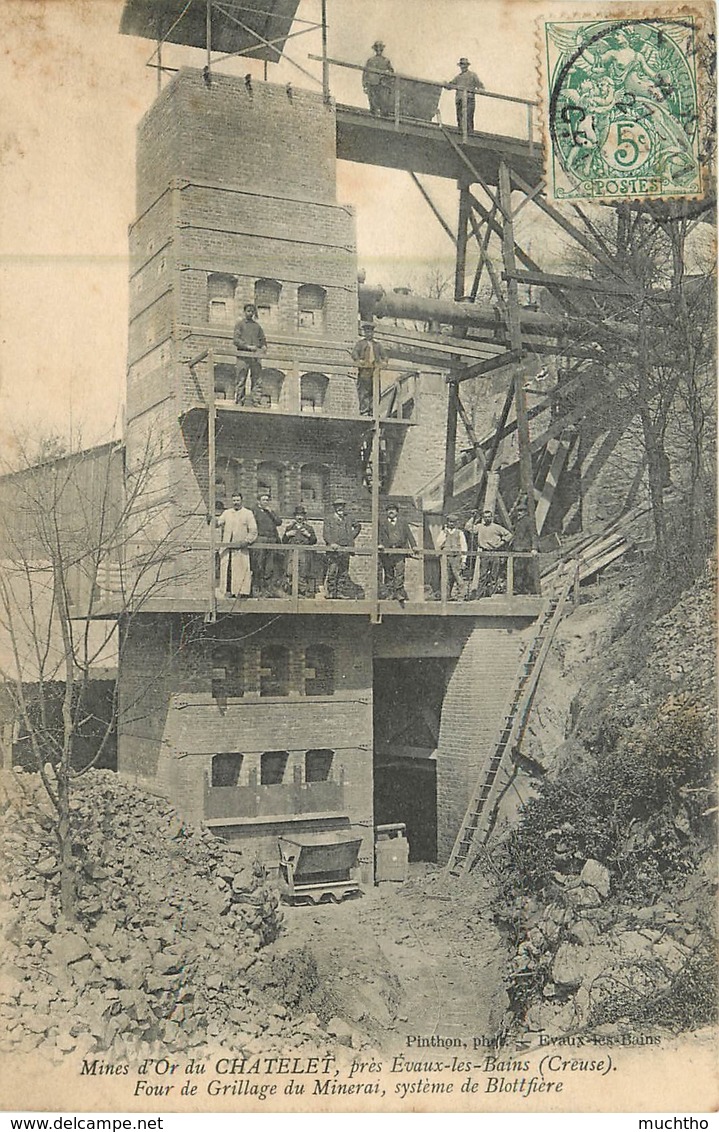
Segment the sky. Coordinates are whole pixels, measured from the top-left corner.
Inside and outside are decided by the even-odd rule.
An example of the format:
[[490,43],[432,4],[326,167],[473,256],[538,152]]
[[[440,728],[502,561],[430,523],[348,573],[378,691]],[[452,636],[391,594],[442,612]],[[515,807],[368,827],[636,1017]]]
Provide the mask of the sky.
[[[135,127],[156,96],[156,72],[145,66],[155,46],[148,41],[118,34],[123,0],[3,0],[4,53],[0,62],[0,164],[0,446],[11,445],[13,432],[39,436],[54,431],[91,445],[121,434],[127,339],[127,230],[134,213]],[[488,89],[530,98],[536,96],[534,0],[329,0],[329,56],[362,64],[379,36],[397,72],[446,81],[456,73],[459,56],[467,56]],[[359,264],[367,269],[368,281],[388,284],[413,283],[434,265],[451,271],[452,246],[405,173],[338,163],[338,198],[356,207]],[[332,68],[332,90],[338,100],[365,106],[358,73]],[[320,66],[306,57],[321,50],[319,32],[291,40],[287,50],[300,65],[320,77]],[[456,189],[452,182],[427,180],[448,222],[455,223]],[[163,60],[167,65],[204,65],[204,52],[168,45]],[[269,80],[311,86],[312,82],[286,61],[269,68]],[[222,68],[262,78],[262,63],[244,58],[224,64]],[[521,118],[499,120],[493,108],[490,129],[520,132]],[[319,20],[320,0],[301,0],[298,17]],[[445,91],[442,104],[443,118],[452,121],[452,95]],[[480,99],[476,123],[481,129],[483,105]]]

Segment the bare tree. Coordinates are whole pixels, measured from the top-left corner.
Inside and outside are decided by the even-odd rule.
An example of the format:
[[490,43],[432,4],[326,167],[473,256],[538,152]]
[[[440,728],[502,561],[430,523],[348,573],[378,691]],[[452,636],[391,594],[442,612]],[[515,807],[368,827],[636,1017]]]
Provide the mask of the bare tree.
[[[124,452],[116,443],[66,454],[37,465],[26,459],[22,468],[0,479],[0,677],[15,717],[23,731],[52,809],[58,849],[61,916],[75,920],[77,879],[73,845],[71,798],[73,781],[101,761],[115,732],[118,716],[117,682],[105,715],[99,719],[90,694],[97,665],[120,665],[132,622],[188,572],[186,532],[167,526],[161,505],[149,504],[156,461],[151,440],[130,474],[124,472]],[[94,726],[93,750],[87,752],[86,733],[90,721]],[[150,527],[161,530],[149,541],[146,532]]]
[[[574,267],[585,277],[594,279],[603,289],[581,301],[587,339],[600,343],[605,359],[605,380],[615,385],[618,397],[604,408],[610,417],[614,409],[617,421],[637,422],[636,434],[646,465],[656,547],[661,560],[667,556],[667,523],[664,493],[669,483],[670,455],[675,456],[679,417],[688,415],[693,446],[692,465],[688,478],[691,517],[700,511],[701,484],[706,477],[708,391],[707,375],[713,360],[712,308],[716,276],[710,267],[692,273],[687,266],[692,256],[705,259],[702,253],[710,228],[701,220],[667,212],[657,215],[651,210],[633,209],[626,205],[618,207],[611,218],[595,219],[592,233],[601,256],[593,259],[582,252]],[[687,538],[698,538],[696,521],[690,521]],[[615,336],[611,330],[619,328],[623,333]]]

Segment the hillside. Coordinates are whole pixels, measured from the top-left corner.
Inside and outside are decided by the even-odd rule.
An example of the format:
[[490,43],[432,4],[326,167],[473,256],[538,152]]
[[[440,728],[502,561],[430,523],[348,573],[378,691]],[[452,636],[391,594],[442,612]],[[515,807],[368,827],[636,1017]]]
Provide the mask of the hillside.
[[716,760],[714,575],[707,574],[686,590],[640,566],[622,566],[597,587],[584,593],[582,603],[562,624],[541,683],[528,750],[543,776],[534,778],[533,795],[518,824],[493,853],[503,879],[495,912],[514,953],[508,983],[514,1029],[558,1035],[629,1023],[683,1030],[711,1023],[716,1017],[715,955],[716,835],[715,767]]

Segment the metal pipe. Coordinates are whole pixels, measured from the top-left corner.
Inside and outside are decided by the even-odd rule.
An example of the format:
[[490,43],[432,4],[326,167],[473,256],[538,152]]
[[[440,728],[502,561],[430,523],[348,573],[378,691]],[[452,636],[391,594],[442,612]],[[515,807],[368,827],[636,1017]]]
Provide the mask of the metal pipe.
[[[359,302],[361,318],[368,320],[384,317],[426,321],[456,325],[483,327],[503,332],[507,325],[498,307],[488,304],[432,299],[421,296],[385,292],[383,288],[359,284]],[[634,341],[636,332],[631,324],[605,323],[600,326],[592,320],[520,309],[519,316],[522,332],[557,337],[564,335],[575,337],[597,337],[603,333]]]

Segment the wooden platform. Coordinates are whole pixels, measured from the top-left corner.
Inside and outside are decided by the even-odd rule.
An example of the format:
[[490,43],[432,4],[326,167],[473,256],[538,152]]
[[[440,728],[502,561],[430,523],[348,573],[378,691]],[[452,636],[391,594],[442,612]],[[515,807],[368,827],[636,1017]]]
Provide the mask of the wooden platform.
[[[373,117],[368,111],[339,104],[336,109],[337,137],[337,158],[342,160],[410,171],[455,180],[465,180],[469,174],[468,168],[447,139],[441,127],[433,122],[401,119],[397,128],[394,119]],[[471,164],[488,184],[497,185],[499,162],[504,159],[531,185],[537,184],[542,177],[543,147],[538,141],[532,143],[512,137],[482,132],[473,133],[462,143],[460,131],[449,127],[448,132],[459,145]],[[476,114],[480,121],[481,105]]]

